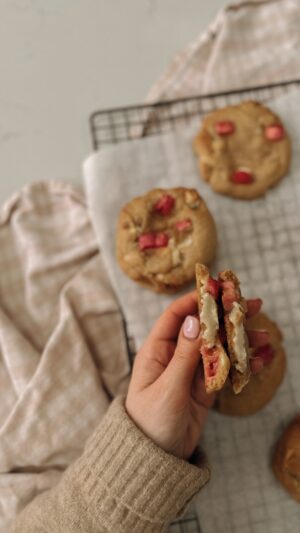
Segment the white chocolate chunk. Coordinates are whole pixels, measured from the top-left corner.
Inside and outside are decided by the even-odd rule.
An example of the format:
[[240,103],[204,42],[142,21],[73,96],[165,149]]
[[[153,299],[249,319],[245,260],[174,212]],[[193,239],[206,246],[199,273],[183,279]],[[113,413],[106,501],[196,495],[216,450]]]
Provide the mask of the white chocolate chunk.
[[203,332],[203,336],[209,348],[214,346],[219,325],[217,305],[215,300],[211,294],[205,293],[202,299],[202,307],[200,315],[200,320],[205,326],[205,331]]
[[192,244],[193,240],[191,235],[187,235],[189,236],[185,238],[182,242],[178,244],[178,247],[181,248],[189,246]]
[[240,171],[246,172],[251,174],[252,171],[251,170],[249,167],[241,166],[237,169]]
[[133,265],[134,266],[142,262],[141,257],[141,255],[136,251],[132,251],[126,254],[125,253],[124,259],[129,265]]
[[178,248],[173,248],[172,251],[172,263],[174,267],[179,265],[181,262],[181,256],[180,252]]
[[198,195],[193,191],[189,191],[188,189],[185,193],[185,201],[188,206],[193,209],[197,208],[200,204],[200,202],[198,198]]
[[173,237],[169,239],[168,245],[171,249],[172,259],[172,263],[173,267],[174,267],[178,266],[181,262],[181,256],[180,251],[176,245],[175,239]]
[[247,368],[247,352],[245,340],[245,334],[243,322],[243,310],[239,303],[233,302],[233,307],[229,315],[229,319],[234,327],[233,342],[233,347],[235,354],[237,362],[235,365],[236,369],[241,372],[245,372]]
[[136,237],[137,235],[137,228],[135,226],[131,226],[128,231],[129,233],[132,237]]

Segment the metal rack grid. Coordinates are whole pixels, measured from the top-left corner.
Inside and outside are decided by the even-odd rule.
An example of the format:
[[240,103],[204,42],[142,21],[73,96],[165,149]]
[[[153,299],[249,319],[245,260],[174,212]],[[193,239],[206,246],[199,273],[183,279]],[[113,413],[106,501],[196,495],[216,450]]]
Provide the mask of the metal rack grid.
[[100,150],[103,146],[136,139],[142,136],[157,135],[171,131],[189,121],[196,116],[202,116],[220,107],[235,104],[243,100],[251,99],[265,102],[300,87],[300,78],[279,83],[223,92],[177,99],[153,104],[136,105],[97,111],[90,116],[90,124],[93,146],[95,150]]
[[[98,150],[107,145],[114,144],[124,141],[132,140],[151,135],[157,135],[171,131],[198,116],[202,116],[220,107],[235,104],[243,100],[253,99],[262,102],[266,102],[281,95],[300,87],[300,79],[296,79],[285,82],[242,89],[173,100],[165,102],[117,108],[94,112],[89,119],[94,150]],[[192,510],[185,517],[171,524],[169,533],[202,533],[196,511]],[[129,355],[132,363],[134,351],[132,339],[127,337]],[[126,332],[126,322],[124,326]]]
[[183,518],[172,523],[169,529],[169,533],[201,533],[201,529],[200,526],[196,512],[192,511],[191,511],[183,517]]

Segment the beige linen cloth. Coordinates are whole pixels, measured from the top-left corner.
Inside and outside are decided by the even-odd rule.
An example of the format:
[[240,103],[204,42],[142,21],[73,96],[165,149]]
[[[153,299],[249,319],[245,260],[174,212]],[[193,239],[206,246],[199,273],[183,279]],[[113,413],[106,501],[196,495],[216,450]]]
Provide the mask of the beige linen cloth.
[[56,484],[64,469],[80,455],[87,438],[98,424],[112,397],[126,389],[129,368],[120,313],[103,267],[83,195],[68,184],[45,182],[28,186],[5,204],[0,213],[0,383],[1,392],[0,413],[0,532],[6,532],[8,523],[16,513],[40,492]]
[[152,88],[148,96],[148,101],[155,101],[208,93],[272,83],[293,79],[300,76],[300,0],[254,0],[233,3],[221,10],[216,18],[205,33],[201,34],[182,51],[178,53],[158,82]]

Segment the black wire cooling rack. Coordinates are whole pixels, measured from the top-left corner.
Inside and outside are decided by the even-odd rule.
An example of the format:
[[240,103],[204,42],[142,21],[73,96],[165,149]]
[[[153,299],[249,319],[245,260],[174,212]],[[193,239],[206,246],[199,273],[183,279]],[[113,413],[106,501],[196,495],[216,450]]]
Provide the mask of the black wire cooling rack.
[[254,100],[265,102],[300,87],[300,78],[279,83],[217,93],[202,95],[155,103],[108,109],[94,112],[90,118],[90,124],[93,146],[96,151],[107,145],[136,139],[142,136],[157,135],[171,131],[189,121],[196,116],[202,116],[217,108],[238,103],[243,100]]
[[195,511],[192,510],[181,519],[172,523],[169,529],[169,533],[202,533],[197,515]]
[[[157,135],[169,132],[187,123],[197,116],[202,116],[218,108],[239,103],[244,100],[254,100],[262,102],[267,102],[279,96],[300,88],[300,79],[296,79],[278,83],[247,88],[242,89],[196,96],[151,104],[136,105],[96,111],[90,117],[90,125],[93,147],[97,151],[105,146],[152,135]],[[185,517],[171,524],[169,533],[202,533],[196,511],[191,509]],[[134,345],[131,339],[127,337],[130,360],[132,362],[134,351]]]

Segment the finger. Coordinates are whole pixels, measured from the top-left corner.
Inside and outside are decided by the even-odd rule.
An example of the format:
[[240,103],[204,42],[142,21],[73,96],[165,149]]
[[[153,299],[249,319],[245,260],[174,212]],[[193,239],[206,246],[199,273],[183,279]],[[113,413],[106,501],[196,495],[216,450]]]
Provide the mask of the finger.
[[150,333],[150,337],[163,340],[173,340],[177,338],[184,319],[188,315],[194,315],[197,311],[197,295],[196,290],[188,294],[187,294],[173,302],[164,312],[154,325]]
[[134,381],[139,389],[144,389],[158,379],[168,365],[174,353],[177,342],[178,335],[185,316],[189,314],[189,310],[194,313],[197,308],[197,303],[196,292],[188,294],[172,303],[157,321],[136,357],[133,372]]
[[255,358],[250,359],[250,365],[252,374],[257,375],[255,374],[259,374],[262,371],[264,367],[264,363],[262,358],[258,357],[253,357]]
[[192,396],[198,405],[202,405],[206,409],[210,408],[213,404],[217,395],[213,394],[208,394],[205,389],[204,376],[203,365],[200,363],[197,368],[193,381],[192,390]]
[[147,340],[136,356],[133,369],[133,377],[134,385],[138,391],[144,389],[156,381],[164,371],[173,355],[177,344],[173,341],[154,340],[148,339]]
[[200,324],[198,318],[188,315],[185,320],[179,335],[176,348],[172,358],[162,377],[167,382],[168,386],[184,391],[191,391],[193,379],[195,375],[197,368],[201,358],[200,353],[200,340],[199,336],[200,330]]
[[247,330],[248,340],[249,338],[249,343],[251,347],[256,348],[268,344],[270,340],[270,335],[268,331],[266,330]]
[[265,346],[261,346],[255,349],[254,354],[253,352],[253,357],[260,357],[263,361],[265,366],[271,363],[274,357],[274,350],[271,344],[266,344]]
[[251,299],[247,300],[247,317],[249,318],[253,316],[259,312],[262,306],[263,301],[259,298],[255,299]]

